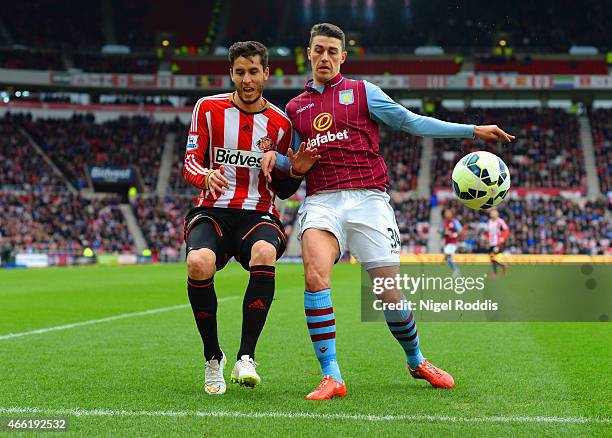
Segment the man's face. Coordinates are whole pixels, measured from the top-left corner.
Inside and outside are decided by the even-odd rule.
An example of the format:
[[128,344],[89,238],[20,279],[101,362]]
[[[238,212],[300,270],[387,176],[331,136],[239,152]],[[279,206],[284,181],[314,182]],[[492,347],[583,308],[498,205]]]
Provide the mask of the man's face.
[[497,210],[492,210],[490,213],[490,218],[494,220],[498,218],[498,214]]
[[241,56],[234,60],[234,64],[230,70],[230,75],[239,97],[241,101],[247,104],[252,104],[261,98],[264,87],[264,82],[269,78],[269,68],[263,69],[260,55],[256,55],[249,58]]
[[450,220],[452,217],[452,211],[448,209],[446,211],[445,209],[444,215],[445,219]]
[[342,41],[336,38],[323,36],[315,36],[312,41],[311,45],[308,49],[308,57],[310,61],[315,81],[319,83],[325,83],[337,75],[340,70],[340,65],[346,60],[346,52],[342,51]]

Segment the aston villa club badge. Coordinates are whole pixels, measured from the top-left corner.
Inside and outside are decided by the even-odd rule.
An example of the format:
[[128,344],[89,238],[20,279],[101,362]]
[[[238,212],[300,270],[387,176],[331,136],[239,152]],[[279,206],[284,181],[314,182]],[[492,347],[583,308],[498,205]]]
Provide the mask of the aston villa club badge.
[[339,92],[339,103],[344,105],[348,105],[354,103],[354,96],[352,88],[347,90],[343,90]]

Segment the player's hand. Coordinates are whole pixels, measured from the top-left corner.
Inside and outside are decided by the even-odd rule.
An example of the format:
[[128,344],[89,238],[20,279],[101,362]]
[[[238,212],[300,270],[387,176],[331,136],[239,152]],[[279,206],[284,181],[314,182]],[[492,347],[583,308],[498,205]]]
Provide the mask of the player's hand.
[[474,131],[475,138],[476,137],[486,141],[500,140],[502,141],[509,142],[515,139],[515,136],[509,134],[504,131],[496,125],[483,125],[479,126],[475,126]]
[[224,192],[226,188],[229,188],[229,183],[227,179],[224,175],[225,172],[223,164],[217,169],[213,170],[208,176],[208,189],[211,195],[215,200],[219,198]]
[[290,148],[288,151],[288,157],[291,163],[291,168],[294,174],[298,174],[303,175],[322,157],[318,152],[317,148],[306,147],[306,143],[302,142],[295,156]]
[[275,151],[271,150],[264,153],[264,155],[261,164],[261,168],[266,179],[268,183],[271,183],[272,181],[271,173],[275,165],[276,159],[276,155]]

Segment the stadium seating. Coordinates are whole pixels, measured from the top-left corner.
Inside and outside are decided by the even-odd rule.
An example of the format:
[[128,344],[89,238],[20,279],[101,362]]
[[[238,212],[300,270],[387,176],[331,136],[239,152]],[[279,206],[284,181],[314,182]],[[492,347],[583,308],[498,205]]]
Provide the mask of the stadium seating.
[[114,55],[110,56],[97,54],[77,54],[72,55],[72,59],[76,68],[79,68],[86,72],[109,73],[128,73],[153,74],[157,73],[158,67],[158,59],[153,56]]
[[427,251],[428,236],[429,230],[429,221],[431,204],[429,200],[423,199],[410,199],[393,205],[400,234],[400,238],[402,246],[401,253],[423,253]]
[[453,168],[459,158],[473,150],[488,150],[500,156],[511,168],[512,186],[530,188],[584,188],[585,183],[584,179],[585,175],[583,153],[579,141],[579,131],[577,117],[559,109],[503,108],[505,109],[469,109],[464,112],[440,111],[435,116],[448,121],[479,124],[497,124],[518,138],[511,145],[497,145],[476,140],[439,139],[434,141],[434,157],[432,171],[432,179],[435,188],[448,185]]
[[18,126],[22,116],[14,116],[8,115],[0,119],[0,189],[6,190],[11,189],[16,190],[39,191],[45,189],[50,189],[58,191],[62,191],[66,189],[64,181],[56,175],[44,159],[34,150],[20,130]]
[[601,189],[604,194],[612,191],[612,110],[608,109],[599,109],[592,112],[591,117],[592,132],[594,144],[594,148],[597,170],[599,177]]
[[187,196],[146,197],[140,196],[132,201],[132,206],[141,229],[149,247],[156,257],[163,261],[178,261],[178,254],[183,241],[183,219],[188,210],[192,207],[193,202],[191,197]]
[[415,137],[398,130],[392,129],[383,125],[380,130],[380,149],[387,165],[391,189],[403,191],[416,189],[421,149],[421,140]]
[[133,242],[122,215],[118,208],[119,197],[112,196],[96,199],[88,199],[72,194],[46,191],[42,193],[8,192],[0,192],[0,234],[8,237],[17,252],[68,252],[80,254],[85,247],[90,247],[97,253],[134,252]]
[[138,170],[147,190],[154,190],[157,179],[161,155],[166,133],[170,125],[166,123],[157,123],[145,117],[122,118],[99,124],[94,122],[92,116],[75,116],[70,119],[45,119],[33,120],[29,118],[23,122],[23,126],[36,140],[49,156],[75,185],[79,188],[85,187],[87,181],[85,164],[90,165],[96,164],[121,167],[130,166]]
[[[586,201],[579,204],[569,200],[560,198],[532,198],[523,200],[511,199],[504,206],[499,208],[500,215],[507,223],[511,230],[508,240],[504,245],[504,250],[514,253],[535,254],[602,254],[610,249],[612,242],[612,225],[605,216],[611,205],[605,201]],[[488,214],[463,207],[458,201],[451,201],[445,205],[455,208],[457,218],[464,227],[460,241],[461,252],[488,252],[488,244],[485,237]]]

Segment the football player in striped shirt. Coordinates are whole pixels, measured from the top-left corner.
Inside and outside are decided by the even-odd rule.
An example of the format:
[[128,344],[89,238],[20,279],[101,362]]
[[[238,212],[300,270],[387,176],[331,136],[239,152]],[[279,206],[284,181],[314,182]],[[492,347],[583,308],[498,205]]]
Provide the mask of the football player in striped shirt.
[[[198,100],[193,111],[184,160],[183,174],[188,183],[202,190],[195,206],[185,216],[184,235],[187,248],[188,296],[204,347],[205,365],[205,392],[212,395],[225,394],[226,386],[223,372],[227,359],[219,344],[217,332],[217,297],[215,291],[214,276],[233,256],[251,275],[243,300],[241,344],[231,376],[231,381],[252,388],[262,381],[256,370],[255,349],[273,299],[275,286],[275,263],[285,250],[285,234],[274,204],[275,194],[287,198],[299,187],[301,180],[273,170],[274,179],[265,177],[260,166],[264,154],[286,153],[293,139],[291,123],[285,114],[262,96],[264,85],[269,76],[267,48],[261,43],[250,41],[236,43],[229,48],[230,74],[235,87],[235,92],[205,97]],[[302,147],[295,156],[289,152],[295,172],[305,173],[318,158],[315,149]]]
[[493,271],[490,278],[494,279],[497,278],[497,270],[498,266],[502,268],[502,275],[507,274],[507,264],[503,262],[502,249],[504,242],[508,238],[510,231],[509,227],[503,219],[499,217],[499,214],[497,210],[491,210],[489,214],[490,219],[487,222],[487,237],[489,245],[489,255]]

